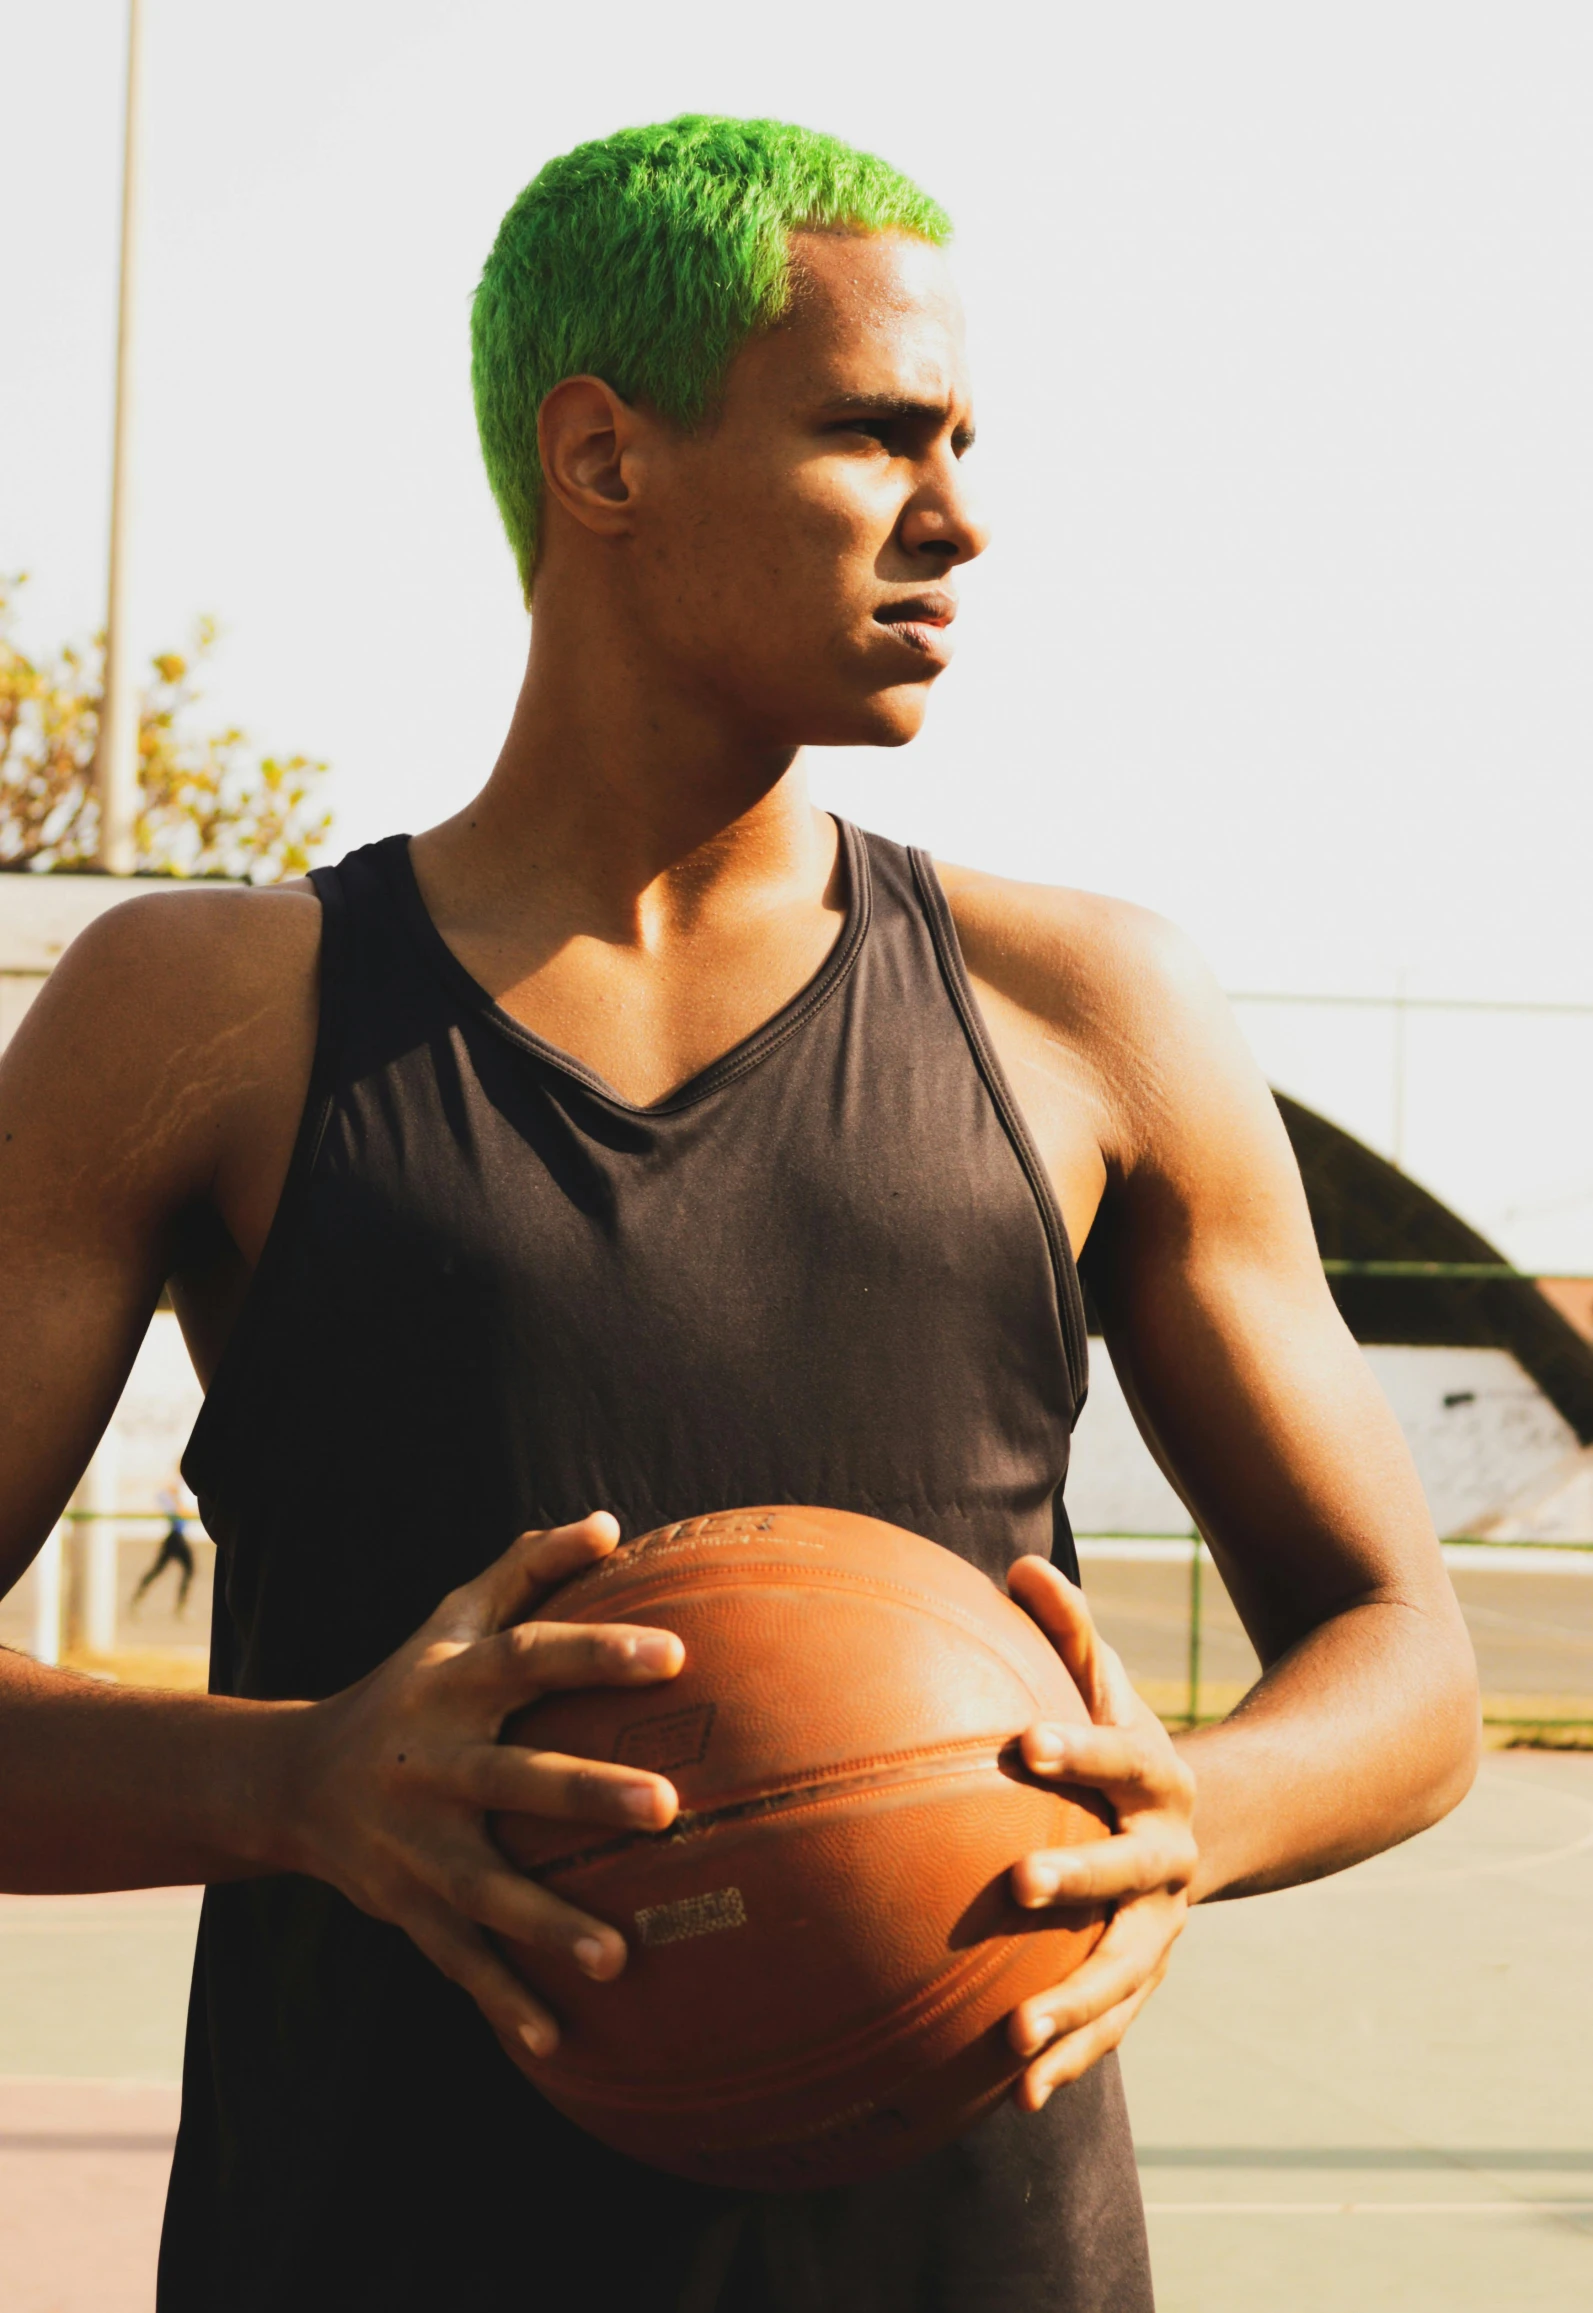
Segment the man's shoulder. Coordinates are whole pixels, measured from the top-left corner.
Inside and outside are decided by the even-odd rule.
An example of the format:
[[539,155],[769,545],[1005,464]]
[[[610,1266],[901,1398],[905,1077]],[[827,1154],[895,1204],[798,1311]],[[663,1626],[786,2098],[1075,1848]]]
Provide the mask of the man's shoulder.
[[104,911],[73,940],[18,1028],[0,1070],[0,1107],[29,1121],[26,1143],[42,1159],[59,1144],[83,1151],[84,1179],[117,1180],[119,1195],[163,1203],[209,1179],[222,1152],[239,1140],[269,1138],[279,1117],[296,1115],[309,1073],[317,1016],[320,908],[312,890],[191,889],[139,894]]
[[1192,940],[1168,919],[1131,901],[1082,889],[1041,885],[939,862],[935,864],[955,922],[965,964],[972,978],[1056,1030],[1108,1029],[1141,1042],[1224,1007],[1215,980]]
[[1008,1075],[1023,1081],[1019,1096],[1041,1113],[1055,1100],[1089,1118],[1103,1162],[1117,1171],[1223,1168],[1257,1131],[1276,1140],[1276,1114],[1224,994],[1191,939],[1166,919],[1131,902],[1085,891],[1041,886],[947,865],[940,872],[969,974]]
[[322,913],[312,886],[308,882],[267,888],[225,887],[211,889],[184,887],[139,893],[100,913],[71,943],[52,977],[51,995],[82,1010],[105,1011],[157,1025],[177,1013],[187,1018],[225,1015],[231,1008],[296,1003],[316,970]]

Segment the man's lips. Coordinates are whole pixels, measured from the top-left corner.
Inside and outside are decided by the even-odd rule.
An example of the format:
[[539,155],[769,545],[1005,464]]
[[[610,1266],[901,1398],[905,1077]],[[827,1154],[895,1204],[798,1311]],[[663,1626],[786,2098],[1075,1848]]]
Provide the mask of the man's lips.
[[948,663],[953,652],[949,629],[957,614],[956,598],[936,591],[883,604],[873,613],[875,623],[887,629],[908,648],[940,665]]

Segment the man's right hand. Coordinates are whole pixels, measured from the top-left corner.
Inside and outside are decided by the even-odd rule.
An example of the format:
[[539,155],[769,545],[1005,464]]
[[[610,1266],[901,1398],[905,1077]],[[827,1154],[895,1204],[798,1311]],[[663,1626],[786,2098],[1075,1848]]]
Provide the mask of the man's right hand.
[[548,1690],[649,1683],[676,1675],[685,1653],[674,1633],[628,1626],[520,1621],[546,1592],[614,1549],[619,1527],[601,1511],[575,1524],[523,1535],[480,1577],[449,1595],[409,1643],[354,1686],[297,1714],[290,1802],[292,1866],[331,1883],[365,1912],[400,1926],[429,1959],[473,1998],[512,2059],[527,2073],[558,2044],[557,2021],[507,1965],[490,1938],[501,1934],[547,1955],[550,1975],[567,1966],[599,1981],[615,1977],[625,1965],[626,1946],[614,1928],[572,1907],[510,1866],[492,1840],[485,1818],[491,1812],[518,1812],[629,1829],[662,1830],[677,1813],[677,1794],[665,1778],[627,1767],[502,1745],[503,1721]]

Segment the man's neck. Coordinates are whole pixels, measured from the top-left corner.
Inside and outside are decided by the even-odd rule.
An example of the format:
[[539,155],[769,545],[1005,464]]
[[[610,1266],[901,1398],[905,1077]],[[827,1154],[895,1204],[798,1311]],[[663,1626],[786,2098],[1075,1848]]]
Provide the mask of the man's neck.
[[824,907],[835,864],[834,825],[810,803],[801,754],[770,742],[716,703],[694,699],[617,637],[589,631],[577,648],[564,617],[551,610],[538,621],[515,714],[491,777],[470,806],[415,841],[415,864],[432,910],[444,927],[518,945],[516,927],[535,923],[537,949],[583,936],[643,953],[709,933],[713,923]]
[[[821,965],[843,920],[847,890],[834,822],[811,807],[800,757],[737,740],[723,719],[672,696],[667,681],[648,687],[595,651],[586,669],[534,649],[512,728],[491,778],[473,805],[414,842],[411,857],[428,912],[455,955],[504,1008],[549,1043],[575,1056],[640,1105],[666,1096],[780,1010]],[[601,685],[590,669],[607,664],[614,679]]]

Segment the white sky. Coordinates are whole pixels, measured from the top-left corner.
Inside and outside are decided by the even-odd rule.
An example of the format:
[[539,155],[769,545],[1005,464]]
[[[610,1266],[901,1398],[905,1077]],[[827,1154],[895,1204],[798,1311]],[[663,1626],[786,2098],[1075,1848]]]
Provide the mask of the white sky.
[[[548,155],[607,128],[688,108],[784,114],[873,145],[920,177],[952,210],[973,336],[991,553],[967,579],[959,661],[907,753],[818,758],[819,795],[871,825],[993,869],[1129,893],[1187,926],[1229,986],[1422,993],[1592,1000],[1593,584],[1592,14],[1581,0],[1010,6],[807,14],[697,1],[557,11],[490,0],[150,0],[135,640],[160,648],[212,609],[227,631],[209,702],[267,744],[330,757],[340,844],[427,822],[462,800],[489,767],[521,670],[524,622],[474,447],[467,378],[467,300],[503,208]],[[103,599],[123,0],[0,0],[8,275],[0,322],[0,567],[33,571],[27,638],[42,645],[95,625]],[[1416,1022],[1409,1045],[1408,1163],[1526,1263],[1593,1269],[1593,1023]],[[1256,1014],[1245,1017],[1273,1077],[1386,1147],[1391,1103],[1388,1030],[1378,1017]]]

